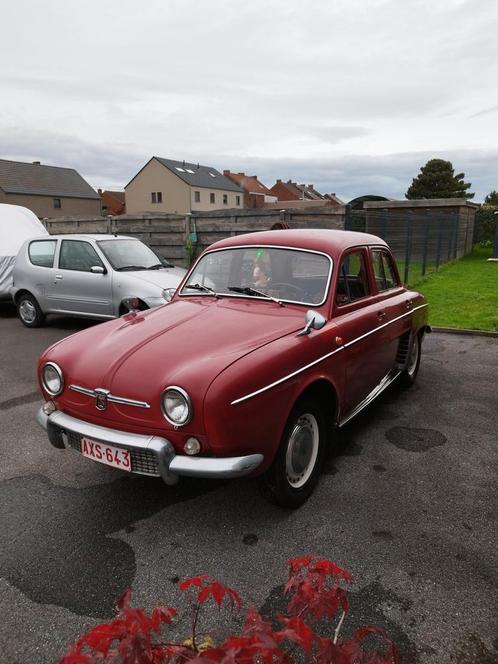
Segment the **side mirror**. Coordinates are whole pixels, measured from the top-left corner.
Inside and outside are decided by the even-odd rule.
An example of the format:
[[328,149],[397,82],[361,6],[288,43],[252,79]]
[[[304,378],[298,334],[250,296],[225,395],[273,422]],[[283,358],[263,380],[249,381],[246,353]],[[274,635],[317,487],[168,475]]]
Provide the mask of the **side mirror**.
[[304,336],[310,334],[311,329],[320,330],[327,322],[323,315],[317,312],[312,310],[307,310],[305,318],[305,326],[301,332],[299,332],[297,336]]
[[98,274],[104,274],[106,273],[106,269],[102,266],[100,266],[94,265],[96,266],[91,266],[90,271],[91,273]]

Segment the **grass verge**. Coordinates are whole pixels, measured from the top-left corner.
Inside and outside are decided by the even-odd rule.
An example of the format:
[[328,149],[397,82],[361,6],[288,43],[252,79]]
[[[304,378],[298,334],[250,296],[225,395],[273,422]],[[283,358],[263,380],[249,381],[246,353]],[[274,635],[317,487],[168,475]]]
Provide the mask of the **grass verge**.
[[491,250],[476,246],[472,253],[455,262],[442,266],[439,271],[411,282],[411,286],[425,295],[429,303],[429,316],[430,324],[436,326],[469,329],[498,331],[498,262],[488,262],[487,258],[491,257]]

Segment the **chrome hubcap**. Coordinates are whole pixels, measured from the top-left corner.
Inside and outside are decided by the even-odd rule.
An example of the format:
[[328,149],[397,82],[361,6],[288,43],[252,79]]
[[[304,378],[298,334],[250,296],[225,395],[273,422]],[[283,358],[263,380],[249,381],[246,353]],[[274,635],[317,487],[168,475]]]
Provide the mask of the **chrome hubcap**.
[[23,300],[19,308],[19,312],[22,320],[28,323],[32,323],[35,319],[36,315],[36,310],[33,304],[28,300]]
[[319,427],[316,419],[311,413],[305,413],[299,417],[290,435],[286,455],[286,476],[289,483],[295,488],[300,488],[307,482],[312,473],[315,466],[318,454],[319,444]]
[[407,372],[411,377],[414,373],[417,365],[419,353],[419,344],[417,339],[415,338],[413,342],[411,351],[407,367]]

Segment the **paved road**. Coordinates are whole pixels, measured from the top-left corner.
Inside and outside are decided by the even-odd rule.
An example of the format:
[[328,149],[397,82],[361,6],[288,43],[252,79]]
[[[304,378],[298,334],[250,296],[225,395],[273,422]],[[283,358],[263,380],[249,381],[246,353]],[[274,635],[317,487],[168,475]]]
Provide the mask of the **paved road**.
[[146,607],[177,602],[176,581],[199,572],[214,575],[238,589],[245,599],[268,611],[281,607],[286,559],[310,552],[329,558],[350,570],[354,577],[348,628],[369,623],[384,626],[396,640],[407,663],[498,663],[496,513],[498,339],[435,334],[427,337],[418,383],[408,392],[394,388],[341,433],[317,492],[299,511],[284,511],[260,499],[255,483],[248,480],[229,482],[185,481],[176,489],[167,488],[159,481],[124,476],[65,451],[52,449],[32,418],[39,402],[33,370],[37,356],[50,343],[92,323],[56,318],[43,329],[28,330],[18,322],[11,307],[0,306],[0,531],[0,663],[55,663],[69,643],[97,621],[112,617],[114,600],[126,587],[133,586],[136,603]]

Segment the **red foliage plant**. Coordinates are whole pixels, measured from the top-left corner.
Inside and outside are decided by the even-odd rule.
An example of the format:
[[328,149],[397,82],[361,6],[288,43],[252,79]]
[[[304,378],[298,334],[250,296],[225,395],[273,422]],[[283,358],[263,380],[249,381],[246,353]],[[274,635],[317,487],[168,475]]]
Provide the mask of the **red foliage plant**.
[[265,619],[253,605],[247,609],[242,630],[216,645],[209,637],[200,642],[198,626],[201,608],[212,599],[217,607],[227,606],[232,613],[241,610],[241,600],[234,590],[207,576],[189,578],[179,584],[180,591],[189,593],[191,602],[191,637],[183,642],[165,641],[161,635],[172,623],[177,613],[174,608],[156,607],[149,616],[142,609],[130,607],[131,591],[126,591],[117,603],[117,618],[93,628],[72,646],[60,664],[182,664],[186,662],[197,664],[292,664],[296,662],[307,662],[315,664],[400,664],[401,659],[395,645],[381,628],[372,626],[356,629],[350,638],[340,638],[340,631],[349,607],[346,593],[342,584],[350,582],[350,573],[331,562],[309,555],[289,561],[289,574],[285,589],[289,599],[286,615],[277,614],[272,621]]

